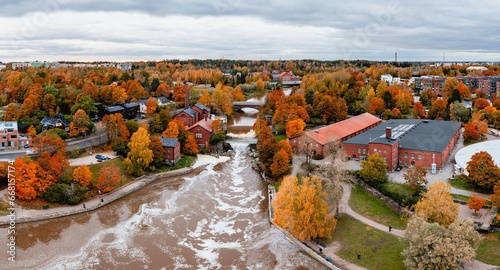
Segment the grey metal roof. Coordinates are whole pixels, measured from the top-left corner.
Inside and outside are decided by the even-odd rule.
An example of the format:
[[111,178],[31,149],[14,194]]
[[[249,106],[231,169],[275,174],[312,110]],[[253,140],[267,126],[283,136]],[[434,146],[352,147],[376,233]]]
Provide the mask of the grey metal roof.
[[61,121],[65,126],[69,126],[69,122],[62,116],[54,117],[49,117],[47,116],[43,118],[40,123],[44,126],[48,125],[49,126],[55,126],[58,121],[61,120]]
[[210,111],[210,109],[206,106],[200,103],[197,103],[193,106],[196,106],[201,109],[204,110]]
[[[386,144],[391,145],[399,141],[399,147],[403,149],[421,150],[431,152],[443,152],[446,147],[454,135],[461,127],[461,123],[456,122],[429,120],[418,120],[412,119],[406,120],[398,119],[396,120],[389,120],[357,136],[343,142],[345,144],[351,144],[368,145],[369,142]],[[392,139],[387,139],[385,136],[387,126],[393,128]]]
[[147,103],[147,99],[140,99],[139,102],[141,104],[146,104]]
[[139,104],[135,102],[132,102],[128,103],[124,103],[122,106],[126,107],[124,108],[129,108],[138,107],[139,105]]
[[119,112],[124,110],[125,109],[121,106],[107,106],[103,108],[105,108],[105,110],[107,110],[109,112]]
[[198,112],[194,110],[190,107],[188,108],[183,110],[176,113],[175,115],[180,114],[178,113],[184,112],[193,117],[195,117],[196,114],[198,114]]
[[176,138],[162,138],[164,137],[160,138],[160,140],[162,144],[163,147],[175,147],[177,145],[178,139]]

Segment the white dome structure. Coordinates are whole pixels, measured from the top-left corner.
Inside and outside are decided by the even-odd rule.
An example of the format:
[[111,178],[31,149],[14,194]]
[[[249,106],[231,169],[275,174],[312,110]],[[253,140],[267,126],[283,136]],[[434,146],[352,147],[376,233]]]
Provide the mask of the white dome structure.
[[458,167],[462,170],[464,174],[468,175],[468,172],[466,170],[467,164],[471,159],[472,156],[477,153],[482,151],[487,152],[492,156],[494,163],[498,166],[500,166],[500,140],[493,140],[491,141],[487,141],[470,145],[461,149],[456,153],[455,158],[456,163]]

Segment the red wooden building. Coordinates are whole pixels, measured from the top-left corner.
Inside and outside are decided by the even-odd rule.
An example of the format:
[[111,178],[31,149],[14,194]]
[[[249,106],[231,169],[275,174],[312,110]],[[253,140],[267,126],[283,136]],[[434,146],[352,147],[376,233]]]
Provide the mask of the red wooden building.
[[195,135],[196,141],[199,147],[204,147],[207,142],[210,143],[210,141],[212,134],[212,126],[213,120],[209,119],[210,118],[206,118],[187,128],[187,130]]
[[169,165],[175,165],[179,160],[181,156],[181,147],[180,143],[177,138],[160,138],[164,151],[165,163]]

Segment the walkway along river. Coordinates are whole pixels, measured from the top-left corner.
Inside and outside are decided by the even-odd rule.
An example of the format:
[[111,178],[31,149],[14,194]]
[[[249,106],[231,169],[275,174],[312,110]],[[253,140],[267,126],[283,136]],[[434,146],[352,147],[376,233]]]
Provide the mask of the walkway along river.
[[[7,255],[0,258],[0,269],[162,269],[237,269],[325,269],[320,264],[301,251],[278,230],[270,226],[268,217],[267,186],[250,167],[250,162],[245,154],[247,143],[231,142],[235,150],[234,158],[224,164],[210,165],[199,174],[161,179],[129,195],[95,211],[57,219],[16,225],[17,260],[15,264],[7,264]],[[0,234],[6,235],[6,230],[2,227]]]

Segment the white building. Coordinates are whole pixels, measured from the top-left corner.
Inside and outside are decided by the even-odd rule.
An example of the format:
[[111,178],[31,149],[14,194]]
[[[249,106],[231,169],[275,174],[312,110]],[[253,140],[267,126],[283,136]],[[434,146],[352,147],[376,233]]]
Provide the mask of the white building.
[[18,68],[28,67],[32,64],[29,62],[12,62],[12,70],[16,70]]
[[393,79],[392,75],[388,74],[385,74],[381,75],[380,79],[381,83],[382,81],[386,82],[387,85],[390,85],[392,83]]
[[117,67],[119,70],[126,71],[131,71],[132,69],[132,63],[130,62],[124,62],[122,63],[117,63]]

